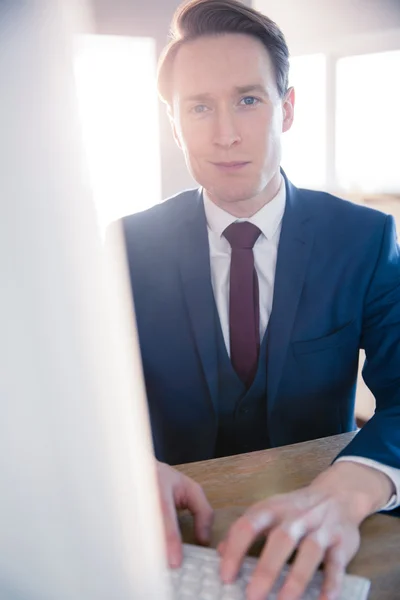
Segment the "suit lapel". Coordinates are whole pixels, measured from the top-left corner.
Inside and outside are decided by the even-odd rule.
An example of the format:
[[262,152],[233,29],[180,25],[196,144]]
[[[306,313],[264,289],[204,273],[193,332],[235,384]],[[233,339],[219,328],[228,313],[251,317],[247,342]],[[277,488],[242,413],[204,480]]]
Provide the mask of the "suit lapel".
[[214,408],[217,409],[218,379],[217,346],[215,321],[216,311],[211,279],[209,247],[207,227],[201,190],[193,191],[193,199],[188,199],[188,211],[180,223],[178,255],[182,285],[193,333]]
[[313,243],[313,221],[307,210],[307,206],[299,191],[289,183],[285,176],[286,192],[286,206],[282,224],[282,230],[278,250],[272,311],[268,328],[268,354],[267,365],[268,407],[269,413],[276,399],[283,368],[289,346],[293,326],[299,301],[304,283]]

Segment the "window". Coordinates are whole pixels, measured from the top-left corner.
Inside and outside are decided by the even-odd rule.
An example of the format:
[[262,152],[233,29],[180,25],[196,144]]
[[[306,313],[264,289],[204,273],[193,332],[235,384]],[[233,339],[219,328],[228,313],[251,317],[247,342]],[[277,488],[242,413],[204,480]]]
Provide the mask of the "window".
[[103,233],[110,221],[147,208],[161,201],[161,174],[159,140],[158,105],[155,82],[156,64],[155,41],[149,38],[129,38],[113,36],[93,36],[82,36],[77,49],[76,62],[77,89],[83,134],[89,170],[100,227]]
[[283,154],[282,165],[291,180],[297,185],[303,187],[317,188],[325,187],[326,181],[326,60],[324,54],[317,54],[291,58],[290,65],[289,84],[295,88],[295,111],[294,121],[291,129],[283,135]]
[[336,168],[338,183],[343,190],[356,193],[398,193],[400,189],[400,113],[398,109],[400,93],[400,51],[387,52],[342,58],[337,62],[336,131]]

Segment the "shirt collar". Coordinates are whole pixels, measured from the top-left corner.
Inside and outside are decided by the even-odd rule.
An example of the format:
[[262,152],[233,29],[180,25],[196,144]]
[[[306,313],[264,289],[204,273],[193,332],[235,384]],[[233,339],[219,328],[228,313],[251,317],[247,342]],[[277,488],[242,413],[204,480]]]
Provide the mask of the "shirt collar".
[[257,226],[265,237],[269,239],[273,238],[281,223],[285,209],[286,197],[286,191],[283,178],[281,178],[281,183],[280,188],[275,197],[250,218],[238,218],[230,214],[212,202],[209,198],[207,192],[203,188],[203,199],[207,224],[210,229],[221,237],[225,229],[233,222],[247,221]]

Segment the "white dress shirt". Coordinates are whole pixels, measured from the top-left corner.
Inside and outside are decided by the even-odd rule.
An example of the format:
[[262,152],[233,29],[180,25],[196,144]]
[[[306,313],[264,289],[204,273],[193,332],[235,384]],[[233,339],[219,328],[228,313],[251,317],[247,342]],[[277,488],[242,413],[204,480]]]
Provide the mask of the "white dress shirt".
[[[280,188],[276,196],[251,217],[243,219],[235,217],[219,207],[210,200],[205,190],[203,190],[203,198],[208,230],[212,286],[224,340],[228,355],[230,355],[229,322],[229,283],[231,252],[231,246],[223,235],[223,231],[234,222],[249,221],[260,229],[261,233],[253,248],[255,266],[259,284],[260,328],[260,340],[262,340],[266,331],[272,308],[275,275],[278,247],[286,201],[286,191],[284,182],[282,177]],[[370,459],[353,456],[339,457],[337,462],[342,461],[356,462],[376,469],[386,474],[393,482],[396,492],[382,509],[389,510],[400,506],[400,470],[382,464]]]

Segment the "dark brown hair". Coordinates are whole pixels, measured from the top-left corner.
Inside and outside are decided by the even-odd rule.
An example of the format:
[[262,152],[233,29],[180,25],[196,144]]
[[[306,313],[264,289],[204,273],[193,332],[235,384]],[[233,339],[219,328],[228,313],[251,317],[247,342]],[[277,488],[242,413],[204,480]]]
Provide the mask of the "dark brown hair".
[[172,92],[171,85],[173,64],[178,51],[183,44],[204,36],[228,33],[238,33],[250,35],[260,40],[268,52],[273,64],[279,94],[282,98],[288,89],[289,51],[283,33],[272,20],[255,10],[246,6],[237,0],[191,0],[177,8],[173,18],[170,33],[170,41],[161,54],[158,66],[158,89],[161,99],[171,106],[172,102]]

